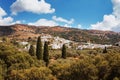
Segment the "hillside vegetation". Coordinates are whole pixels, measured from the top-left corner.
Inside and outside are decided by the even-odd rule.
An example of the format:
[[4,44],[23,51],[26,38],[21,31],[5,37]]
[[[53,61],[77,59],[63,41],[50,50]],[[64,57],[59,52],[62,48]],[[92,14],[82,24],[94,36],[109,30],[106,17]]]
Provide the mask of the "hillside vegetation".
[[82,50],[66,49],[66,58],[61,58],[62,50],[50,50],[49,48],[49,65],[46,67],[44,60],[38,60],[36,56],[31,56],[27,51],[21,50],[23,49],[16,46],[16,45],[10,42],[4,41],[6,42],[0,43],[0,80],[119,80],[120,78],[120,47],[115,47],[107,48],[107,53],[103,53],[104,50],[102,49],[96,49],[92,50],[88,49]]

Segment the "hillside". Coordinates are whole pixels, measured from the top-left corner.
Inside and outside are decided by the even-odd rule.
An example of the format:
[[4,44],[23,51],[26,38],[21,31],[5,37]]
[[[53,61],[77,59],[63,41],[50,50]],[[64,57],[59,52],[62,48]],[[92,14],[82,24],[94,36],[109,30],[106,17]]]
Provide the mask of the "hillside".
[[61,26],[49,27],[41,26],[37,27],[35,26],[31,26],[20,24],[15,24],[17,25],[5,26],[0,26],[0,36],[3,37],[1,36],[6,36],[10,38],[14,38],[24,40],[29,38],[27,37],[35,38],[39,36],[39,35],[43,33],[48,34],[55,36],[63,37],[63,38],[71,40],[78,42],[85,42],[90,41],[94,43],[104,43],[102,44],[107,43],[105,44],[109,43],[108,44],[114,43],[120,41],[120,33],[118,33],[110,31],[106,31],[92,30],[84,30],[73,28],[59,27]]
[[[94,37],[95,37],[99,40],[100,35],[105,37],[103,39],[109,39],[109,43],[113,38],[115,41],[117,36],[119,40],[120,39],[120,35],[117,33],[108,31],[104,32],[105,31],[89,30],[82,30],[70,28],[60,27],[39,27],[23,25],[14,25],[10,26],[1,26],[0,29],[1,37],[3,37],[1,42],[0,40],[0,80],[119,80],[120,78],[120,47],[118,46],[108,47],[104,49],[100,48],[90,49],[85,49],[79,50],[73,47],[71,48],[66,48],[59,49],[56,46],[54,48],[57,48],[57,49],[53,49],[53,47],[51,47],[47,45],[47,49],[45,45],[40,45],[37,47],[45,47],[41,50],[44,52],[40,55],[42,59],[38,59],[39,55],[35,55],[38,53],[35,53],[37,49],[35,48],[36,44],[36,40],[34,46],[34,41],[29,41],[28,43],[33,46],[33,48],[29,47],[31,48],[26,47],[30,50],[25,50],[25,46],[30,46],[26,44],[24,45],[17,44],[20,43],[25,43],[25,41],[21,41],[19,42],[12,40],[12,42],[8,39],[2,36],[4,36],[20,40],[27,40],[30,36],[33,40],[34,38],[40,35],[49,35],[48,38],[49,39],[52,37],[52,41],[54,45],[57,44],[58,46],[58,42],[63,45],[61,41],[66,42],[65,38],[53,37],[51,35],[64,37],[68,39],[79,40],[79,42],[83,40],[94,40],[93,36]],[[41,37],[41,42],[42,40],[45,37]],[[63,51],[65,57],[61,57],[63,56]],[[47,33],[45,34],[40,34],[42,33]],[[45,58],[46,59],[48,60],[46,62]],[[50,42],[49,45],[51,45]]]

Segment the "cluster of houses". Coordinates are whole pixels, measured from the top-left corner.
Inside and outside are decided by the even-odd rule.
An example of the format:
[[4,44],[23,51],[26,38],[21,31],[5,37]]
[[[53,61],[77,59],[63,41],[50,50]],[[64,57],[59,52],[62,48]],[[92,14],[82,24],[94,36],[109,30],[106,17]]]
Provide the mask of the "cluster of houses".
[[[58,37],[54,37],[52,36],[47,34],[43,34],[42,36],[41,34],[41,40],[43,44],[45,41],[49,41],[50,42],[49,47],[50,45],[51,49],[61,49],[63,45],[63,44],[67,44],[65,45],[69,48],[71,48],[74,47],[70,44],[75,44],[77,43],[69,40],[67,40],[63,38],[61,38],[57,36]],[[82,50],[83,49],[87,49],[85,48],[89,49],[100,48],[104,49],[106,47],[110,47],[113,45],[106,45],[98,44],[94,44],[89,42],[87,43],[77,44],[76,49]],[[28,42],[20,42],[21,45],[28,45],[24,48],[27,50],[29,49],[30,45]],[[36,47],[35,44],[34,46]],[[119,43],[120,43],[120,42],[119,41]]]
[[100,48],[104,49],[106,47],[111,47],[113,45],[107,45],[97,44],[89,43],[85,43],[83,44],[78,46],[77,49],[82,50],[83,49],[87,49],[85,48],[89,49]]
[[50,43],[50,47],[53,49],[59,49],[64,45],[62,44],[67,44],[65,45],[69,48],[71,48],[70,44],[74,42],[73,41],[67,40],[63,38],[57,37],[59,36],[55,37],[54,37],[50,35],[43,35],[45,36],[41,36],[41,39],[44,44],[45,41],[49,41]]
[[[69,48],[71,48],[70,44],[75,42],[68,40],[67,40],[63,38],[57,37],[59,36],[55,37],[51,36],[52,35],[45,34],[43,35],[41,35],[41,40],[43,44],[46,40],[47,41],[51,44],[48,45],[52,48],[50,49],[61,49],[64,43],[65,44],[67,44],[65,45]],[[25,48],[23,49],[27,50],[31,47],[30,46],[29,42],[19,42],[19,44],[25,46]],[[37,46],[35,45],[34,45],[35,47]]]

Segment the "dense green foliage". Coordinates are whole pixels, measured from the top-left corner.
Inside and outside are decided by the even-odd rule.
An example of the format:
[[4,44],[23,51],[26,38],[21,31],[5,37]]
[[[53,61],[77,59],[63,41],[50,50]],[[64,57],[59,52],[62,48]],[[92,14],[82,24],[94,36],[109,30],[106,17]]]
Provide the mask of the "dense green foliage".
[[33,68],[22,70],[15,70],[11,71],[11,73],[8,78],[8,80],[54,80],[54,78],[51,73],[52,72],[49,68],[43,67],[38,68],[34,67],[31,67]]
[[[108,51],[110,52],[105,54],[99,53],[100,54],[96,53],[98,54],[92,53],[93,54],[85,53],[80,53],[80,55],[76,58],[71,58],[71,57],[64,60],[60,59],[62,60],[53,61],[55,62],[51,64],[50,68],[53,72],[54,73],[52,74],[57,76],[57,79],[62,80],[112,80],[117,77],[119,80],[120,78],[120,70],[119,72],[120,67],[119,62],[120,64],[120,50],[118,47],[119,51],[115,53],[111,53],[111,49]],[[114,51],[113,49],[112,51]]]
[[36,53],[37,59],[42,60],[43,59],[42,46],[41,37],[39,36],[37,40],[36,51]]
[[[98,49],[88,50],[90,49],[81,50],[67,49],[66,51],[66,55],[67,55],[66,59],[61,58],[62,55],[61,54],[62,50],[51,50],[49,51],[50,57],[49,61],[49,65],[47,68],[45,64],[47,57],[46,58],[45,63],[44,60],[39,60],[38,61],[37,56],[32,56],[27,52],[15,46],[11,43],[3,42],[5,43],[0,43],[0,80],[119,80],[120,78],[120,47],[115,47],[107,48],[107,53],[105,54],[103,54],[103,49]],[[47,42],[44,47],[45,52],[43,53],[47,53],[48,46]]]
[[[0,78],[2,75],[2,79],[4,80],[5,78],[5,80],[9,78],[9,76],[11,73],[11,71],[16,70],[23,70],[28,69],[32,67],[36,67],[45,66],[43,61],[39,61],[34,57],[30,56],[29,53],[25,52],[23,52],[20,50],[16,48],[16,47],[9,43],[1,43],[0,46],[0,70],[1,68],[0,73]],[[11,80],[13,80],[12,78]]]

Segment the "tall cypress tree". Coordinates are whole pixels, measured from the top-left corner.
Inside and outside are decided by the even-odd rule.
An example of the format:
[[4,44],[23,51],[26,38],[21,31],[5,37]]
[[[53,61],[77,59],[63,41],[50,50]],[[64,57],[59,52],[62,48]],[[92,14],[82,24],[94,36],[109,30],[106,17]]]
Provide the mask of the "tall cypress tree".
[[66,59],[66,48],[65,43],[62,48],[62,58]]
[[105,47],[103,51],[103,53],[107,53],[107,48]]
[[44,48],[43,59],[46,63],[46,66],[48,66],[49,62],[49,51],[48,46],[48,42],[45,41]]
[[42,47],[42,43],[40,35],[37,40],[36,49],[36,55],[38,60],[42,60],[43,58]]
[[29,54],[32,56],[36,55],[35,54],[34,46],[32,45],[30,45]]

